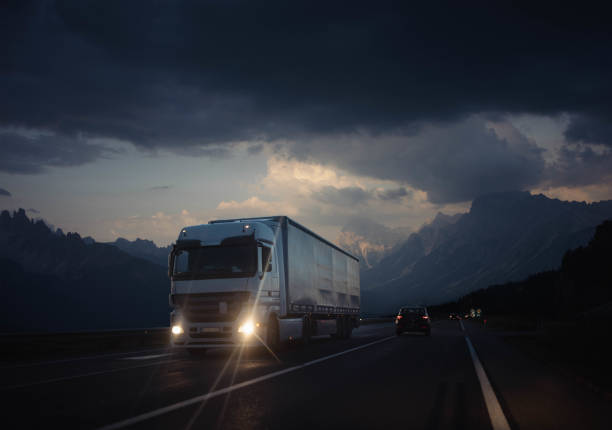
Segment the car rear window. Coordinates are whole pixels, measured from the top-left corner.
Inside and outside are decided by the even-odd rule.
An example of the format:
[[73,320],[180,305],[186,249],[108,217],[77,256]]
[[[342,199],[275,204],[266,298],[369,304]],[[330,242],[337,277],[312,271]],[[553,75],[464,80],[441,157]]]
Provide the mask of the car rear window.
[[401,315],[412,314],[424,315],[425,314],[425,310],[422,308],[403,308],[399,311]]

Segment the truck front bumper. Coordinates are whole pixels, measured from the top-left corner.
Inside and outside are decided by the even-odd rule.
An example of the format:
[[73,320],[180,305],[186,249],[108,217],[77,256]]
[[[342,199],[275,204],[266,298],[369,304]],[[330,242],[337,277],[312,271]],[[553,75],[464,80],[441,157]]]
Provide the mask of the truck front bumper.
[[261,346],[265,337],[265,332],[261,326],[253,327],[253,333],[245,333],[239,332],[239,325],[232,323],[189,323],[179,326],[183,329],[181,333],[172,333],[171,346],[178,349],[185,348],[229,348],[251,346]]

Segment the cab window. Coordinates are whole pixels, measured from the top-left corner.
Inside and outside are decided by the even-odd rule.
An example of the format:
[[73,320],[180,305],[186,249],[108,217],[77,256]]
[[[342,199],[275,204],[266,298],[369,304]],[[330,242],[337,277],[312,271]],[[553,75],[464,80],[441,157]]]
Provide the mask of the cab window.
[[272,255],[271,248],[264,246],[262,248],[262,263],[263,271],[266,272],[272,272]]

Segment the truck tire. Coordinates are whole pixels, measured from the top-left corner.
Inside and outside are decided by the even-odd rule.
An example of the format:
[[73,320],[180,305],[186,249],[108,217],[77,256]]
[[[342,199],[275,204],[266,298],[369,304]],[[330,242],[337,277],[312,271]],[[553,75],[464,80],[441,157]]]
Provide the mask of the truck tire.
[[351,318],[349,317],[347,317],[344,322],[345,334],[344,338],[346,339],[350,339],[352,335],[353,326],[353,322]]
[[311,325],[311,321],[309,317],[308,316],[304,316],[302,323],[302,343],[303,345],[307,345],[310,343],[311,339],[311,334],[312,330]]
[[345,327],[344,318],[339,316],[336,320],[336,333],[332,335],[332,338],[339,339],[343,339],[345,335]]
[[274,316],[270,316],[268,323],[268,327],[266,335],[266,343],[268,347],[274,352],[278,351],[280,347],[280,339],[279,326],[277,318],[273,315]]

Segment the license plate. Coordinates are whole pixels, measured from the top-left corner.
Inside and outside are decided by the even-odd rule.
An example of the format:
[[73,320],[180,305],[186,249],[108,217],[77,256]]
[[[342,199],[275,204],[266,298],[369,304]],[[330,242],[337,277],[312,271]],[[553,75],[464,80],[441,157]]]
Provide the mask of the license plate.
[[218,332],[221,330],[217,327],[203,327],[205,328],[201,328],[201,332]]

